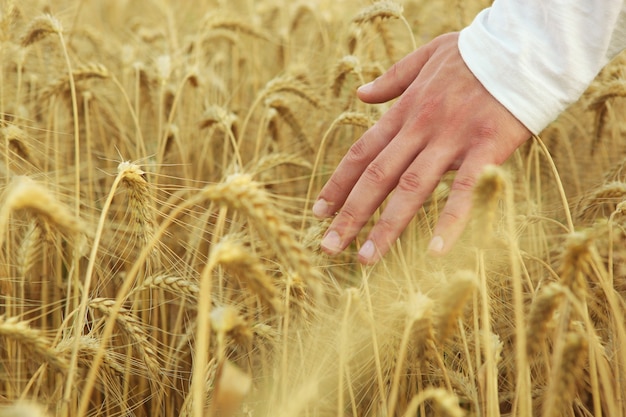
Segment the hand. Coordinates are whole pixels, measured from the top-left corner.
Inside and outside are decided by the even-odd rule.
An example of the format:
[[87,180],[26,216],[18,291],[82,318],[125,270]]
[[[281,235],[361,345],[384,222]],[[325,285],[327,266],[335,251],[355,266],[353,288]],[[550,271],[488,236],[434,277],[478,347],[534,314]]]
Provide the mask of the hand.
[[359,261],[365,264],[374,263],[389,250],[447,171],[457,170],[447,202],[436,225],[428,250],[435,255],[448,252],[467,224],[470,213],[473,187],[485,165],[502,163],[525,141],[531,136],[531,132],[492,96],[474,76],[463,61],[457,48],[458,33],[450,33],[436,38],[399,61],[378,79],[359,88],[358,97],[366,103],[380,103],[399,97],[391,107],[351,148],[321,191],[312,211],[320,219],[337,213],[322,241],[322,249],[329,254],[337,254],[345,249],[390,193],[388,203],[359,252]]

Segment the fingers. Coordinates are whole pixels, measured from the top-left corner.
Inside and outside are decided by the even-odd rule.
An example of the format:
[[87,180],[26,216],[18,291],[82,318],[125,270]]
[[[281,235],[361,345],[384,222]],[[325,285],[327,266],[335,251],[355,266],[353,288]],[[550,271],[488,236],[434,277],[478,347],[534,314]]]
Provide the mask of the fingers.
[[389,194],[397,185],[400,177],[421,150],[418,146],[408,147],[406,142],[396,138],[365,168],[343,204],[340,211],[332,222],[326,235],[322,242],[322,247],[328,254],[335,254],[343,250],[355,237],[368,220]]
[[473,195],[472,195],[474,187],[484,167],[494,162],[488,159],[485,154],[475,152],[466,159],[466,160],[459,170],[452,184],[448,199],[433,231],[433,236],[428,247],[428,254],[435,256],[440,256],[448,253],[460,236],[465,228],[469,220],[472,206]]
[[460,56],[457,46],[458,33],[439,37],[404,58],[374,82],[359,89],[358,94],[363,101],[374,103],[400,97],[385,115],[353,145],[322,190],[312,210],[317,217],[328,217],[338,212],[322,242],[322,250],[334,255],[345,249],[389,195],[388,203],[359,251],[359,260],[363,263],[374,263],[387,252],[431,193],[447,170],[458,169],[449,198],[435,227],[428,251],[434,255],[442,255],[448,252],[460,235],[468,221],[472,203],[472,189],[483,167],[488,164],[501,164],[530,135],[529,131],[485,89],[469,70]]
[[[357,141],[352,146],[340,163],[333,174],[320,192],[317,200],[312,209],[314,215],[319,218],[330,217],[341,208],[355,185],[370,164],[383,150],[397,133],[400,123],[393,119],[393,114],[387,113]],[[374,172],[370,173],[374,176],[378,174]],[[373,172],[378,169],[374,167]]]
[[359,262],[366,264],[373,264],[388,251],[438,184],[442,176],[449,168],[455,155],[447,155],[446,150],[430,149],[426,148],[413,162],[400,178],[394,192],[387,205],[359,252]]
[[[391,247],[435,188],[446,171],[454,166],[454,154],[447,155],[445,150],[433,150],[427,148],[404,173],[380,218],[372,229],[367,240],[359,250],[359,262],[366,264],[376,263]],[[489,161],[485,154],[474,153],[467,158],[461,166],[452,184],[448,200],[440,216],[428,248],[429,255],[440,256],[446,254],[458,239],[468,222],[471,210],[472,191],[482,169]]]

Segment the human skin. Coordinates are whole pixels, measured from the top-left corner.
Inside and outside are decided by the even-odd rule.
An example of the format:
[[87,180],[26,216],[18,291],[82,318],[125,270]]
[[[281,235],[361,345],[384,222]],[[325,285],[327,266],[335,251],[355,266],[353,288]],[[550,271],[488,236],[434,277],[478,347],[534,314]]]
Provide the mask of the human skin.
[[322,189],[312,210],[317,218],[334,217],[321,242],[322,250],[331,255],[338,254],[348,246],[388,196],[387,204],[359,250],[359,261],[364,264],[374,264],[388,251],[435,188],[447,171],[457,170],[448,199],[435,227],[428,251],[431,255],[445,255],[460,236],[468,221],[472,203],[472,190],[483,168],[490,164],[500,165],[523,143],[531,137],[531,132],[487,91],[465,64],[457,47],[458,33],[450,33],[438,37],[403,58],[376,80],[359,88],[356,95],[365,103],[381,103],[397,98],[388,111],[353,144]]

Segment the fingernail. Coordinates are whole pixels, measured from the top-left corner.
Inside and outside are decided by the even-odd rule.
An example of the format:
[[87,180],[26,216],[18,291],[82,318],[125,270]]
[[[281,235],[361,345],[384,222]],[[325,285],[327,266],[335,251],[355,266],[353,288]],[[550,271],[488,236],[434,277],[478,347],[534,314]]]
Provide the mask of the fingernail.
[[327,216],[329,205],[327,201],[323,199],[318,199],[315,203],[312,208],[312,211],[315,216],[319,218],[323,218]]
[[368,93],[373,89],[374,81],[372,81],[359,87],[357,90],[360,93]]
[[376,249],[374,244],[371,240],[367,240],[360,249],[359,252],[359,256],[363,258],[364,260],[368,261],[372,261],[374,258]]
[[341,240],[339,234],[335,231],[330,231],[323,239],[321,243],[322,248],[329,252],[333,254],[337,254],[342,250],[341,245]]
[[440,236],[434,236],[430,242],[428,248],[428,252],[436,254],[438,254],[442,252],[444,246],[444,242],[442,237]]

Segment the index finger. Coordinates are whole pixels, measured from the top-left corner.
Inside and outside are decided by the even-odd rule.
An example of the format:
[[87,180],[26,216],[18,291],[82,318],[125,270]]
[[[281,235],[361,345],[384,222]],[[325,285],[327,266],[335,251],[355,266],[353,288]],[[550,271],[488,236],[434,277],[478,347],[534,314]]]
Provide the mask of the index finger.
[[358,141],[353,144],[320,192],[317,200],[312,209],[314,215],[319,218],[330,217],[342,207],[351,191],[368,166],[389,143],[399,130],[400,124],[393,121],[390,112],[385,115],[361,137]]

